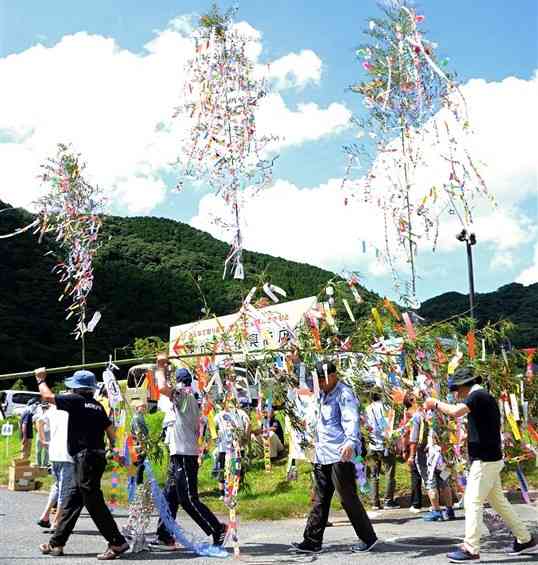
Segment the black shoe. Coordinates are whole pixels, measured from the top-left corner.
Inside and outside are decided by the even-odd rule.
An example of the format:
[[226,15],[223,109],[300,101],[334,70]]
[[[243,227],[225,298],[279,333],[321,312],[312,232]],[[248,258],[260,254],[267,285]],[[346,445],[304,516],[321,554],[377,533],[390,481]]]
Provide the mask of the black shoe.
[[50,529],[51,525],[50,521],[40,520],[37,523],[37,525],[41,527],[46,529]]
[[296,551],[302,553],[313,554],[322,552],[322,548],[321,544],[314,544],[305,540],[301,542],[295,542],[291,543],[291,547]]
[[351,551],[355,553],[357,552],[359,553],[363,553],[368,552],[373,549],[376,544],[378,543],[378,539],[376,538],[375,540],[369,543],[362,542],[358,544],[351,547]]
[[518,555],[524,553],[530,553],[534,552],[538,550],[538,543],[536,537],[532,537],[530,541],[526,543],[522,544],[515,539],[513,545],[512,550],[509,551],[509,555]]
[[393,500],[389,501],[386,501],[383,506],[384,509],[396,509],[400,508],[400,505],[396,502]]
[[150,549],[160,551],[175,551],[181,547],[175,543],[175,539],[165,540],[160,540],[158,539],[154,541],[148,543]]
[[228,530],[228,526],[224,524],[221,524],[221,528],[218,533],[213,534],[213,545],[218,546],[223,546],[224,542],[225,542]]

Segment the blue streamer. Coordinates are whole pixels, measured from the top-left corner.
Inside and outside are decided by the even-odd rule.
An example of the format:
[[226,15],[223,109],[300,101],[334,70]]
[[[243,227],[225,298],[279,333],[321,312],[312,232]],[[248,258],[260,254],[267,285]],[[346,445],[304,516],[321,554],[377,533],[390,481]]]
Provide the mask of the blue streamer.
[[129,476],[128,479],[127,489],[128,495],[128,501],[130,505],[133,501],[134,501],[136,493],[136,477],[134,476]]
[[188,536],[171,515],[168,503],[165,498],[155,478],[149,461],[146,459],[144,462],[145,469],[150,486],[155,505],[159,512],[160,517],[168,531],[173,533],[175,540],[188,550],[193,552],[200,556],[225,558],[230,555],[222,546],[215,546],[206,542],[196,542],[191,536],[190,540]]

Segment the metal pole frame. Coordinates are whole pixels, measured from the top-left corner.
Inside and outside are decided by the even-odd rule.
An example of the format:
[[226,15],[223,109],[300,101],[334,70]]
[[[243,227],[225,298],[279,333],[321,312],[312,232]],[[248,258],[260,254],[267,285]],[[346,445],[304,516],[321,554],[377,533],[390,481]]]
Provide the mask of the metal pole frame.
[[[82,369],[94,369],[105,368],[112,364],[118,366],[154,362],[156,359],[156,355],[152,355],[142,357],[126,359],[115,361],[96,362],[83,365],[71,365],[46,369],[47,375],[71,372]],[[211,352],[194,353],[168,356],[168,359],[175,360],[204,357],[219,357],[237,355],[242,355],[246,358],[250,355],[254,355],[258,354],[269,355],[275,353],[288,353],[302,351],[296,348],[275,348],[273,349],[258,349],[246,351],[239,350],[235,351]],[[34,376],[34,370],[21,372],[4,374],[0,375],[0,381]],[[358,353],[367,354],[363,351],[334,351],[321,353],[322,356],[328,356],[340,354]],[[373,352],[372,355],[386,356],[388,357],[397,355],[397,353],[377,352]]]

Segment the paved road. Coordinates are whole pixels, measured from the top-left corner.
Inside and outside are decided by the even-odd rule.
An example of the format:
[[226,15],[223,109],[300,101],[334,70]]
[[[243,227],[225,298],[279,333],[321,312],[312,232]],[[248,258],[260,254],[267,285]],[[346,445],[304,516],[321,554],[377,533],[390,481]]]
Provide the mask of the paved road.
[[[462,511],[457,521],[442,523],[428,523],[404,510],[378,512],[373,518],[374,526],[379,537],[382,541],[373,553],[365,555],[350,554],[349,546],[356,541],[351,527],[341,515],[333,517],[334,527],[327,529],[324,552],[318,556],[298,556],[289,552],[289,542],[300,540],[305,520],[288,520],[276,522],[245,523],[240,525],[241,561],[254,565],[308,563],[323,565],[357,564],[364,565],[440,565],[446,563],[445,554],[452,544],[461,538],[463,531]],[[88,516],[82,515],[66,550],[67,557],[57,558],[40,555],[37,545],[49,539],[35,523],[46,500],[43,494],[11,492],[0,488],[0,565],[33,565],[40,563],[55,565],[84,565],[96,563],[95,555],[104,549],[105,543]],[[170,553],[129,553],[122,556],[122,561],[151,565],[168,564],[174,560],[187,561],[192,560],[196,565],[234,563],[232,558],[225,560],[196,557],[184,551]],[[518,557],[505,556],[504,550],[511,542],[507,535],[485,538],[482,553],[482,561],[489,563],[538,563],[538,554]],[[538,533],[538,508],[518,504],[518,512],[530,525]],[[120,510],[117,514],[120,525],[126,522],[126,513]],[[195,532],[197,527],[185,518],[185,529]]]

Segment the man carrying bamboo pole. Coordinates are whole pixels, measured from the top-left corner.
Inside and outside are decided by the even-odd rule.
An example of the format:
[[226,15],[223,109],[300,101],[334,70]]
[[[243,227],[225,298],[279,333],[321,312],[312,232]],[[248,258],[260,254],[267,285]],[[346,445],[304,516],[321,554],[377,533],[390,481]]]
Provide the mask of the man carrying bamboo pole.
[[465,536],[463,546],[448,555],[449,561],[456,563],[480,560],[481,521],[484,502],[488,501],[510,529],[515,537],[510,555],[515,555],[535,551],[538,547],[538,543],[515,512],[503,493],[500,473],[504,466],[501,441],[501,421],[500,410],[494,397],[481,387],[481,377],[476,377],[471,367],[460,367],[448,381],[449,390],[455,394],[457,405],[449,404],[433,398],[426,399],[424,409],[434,409],[452,417],[468,416],[468,453],[471,464],[467,478],[465,493]]
[[[227,528],[201,501],[198,494],[198,438],[200,431],[200,409],[196,400],[190,389],[193,378],[187,369],[181,368],[176,371],[176,388],[171,387],[167,379],[168,357],[166,353],[158,353],[156,376],[160,393],[170,399],[172,416],[167,436],[170,453],[170,463],[167,482],[164,492],[172,517],[175,519],[180,504],[187,513],[208,536],[212,536],[213,544],[220,547],[224,544]],[[172,532],[168,531],[164,522],[160,519],[157,533],[158,541],[156,547],[163,550],[176,550],[176,544]]]

